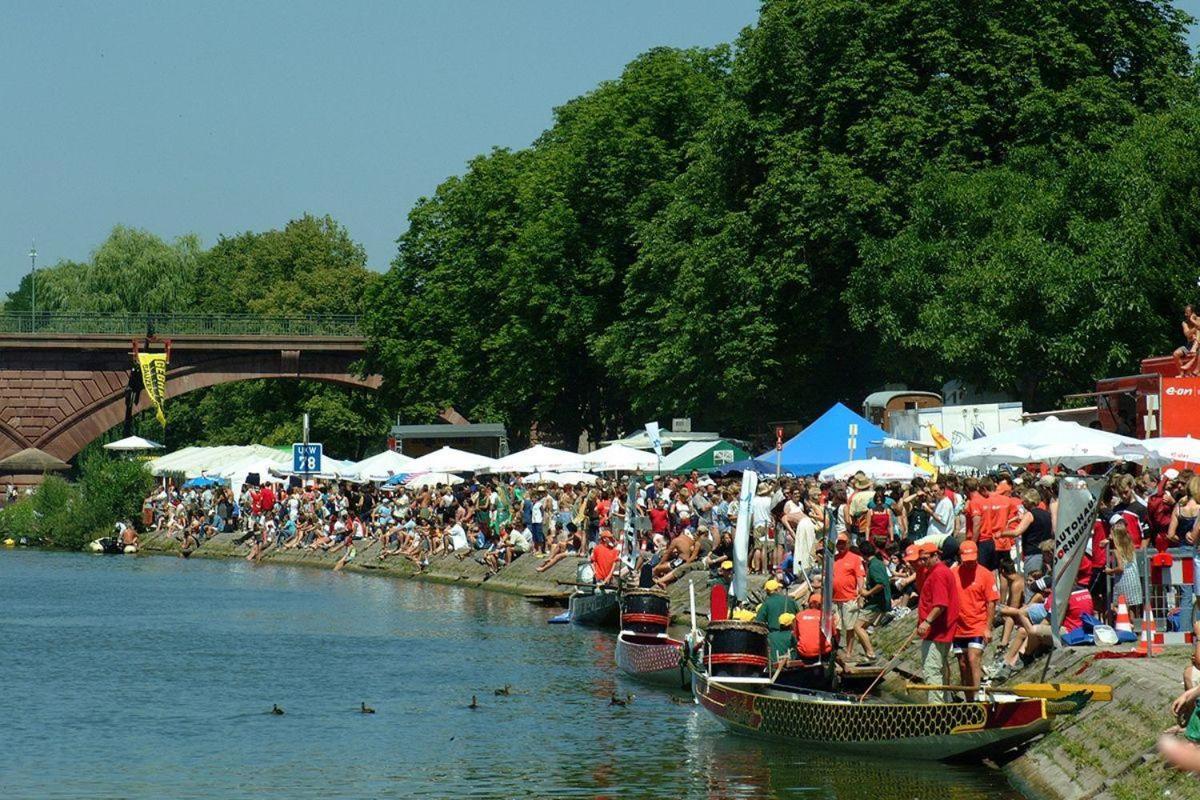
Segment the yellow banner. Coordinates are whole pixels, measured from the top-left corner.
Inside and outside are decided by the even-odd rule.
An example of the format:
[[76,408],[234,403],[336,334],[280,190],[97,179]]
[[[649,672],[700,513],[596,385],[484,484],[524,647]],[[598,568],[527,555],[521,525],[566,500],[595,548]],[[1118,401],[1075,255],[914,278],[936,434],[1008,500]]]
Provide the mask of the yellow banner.
[[912,466],[926,470],[935,480],[938,476],[938,468],[928,460],[915,452],[911,452]]
[[166,418],[163,410],[166,398],[167,364],[167,357],[165,353],[138,353],[138,359],[142,374],[144,388],[156,410],[156,416],[161,425],[165,427]]
[[951,446],[951,441],[945,437],[935,425],[930,424],[929,428],[931,437],[936,445],[936,449],[940,450],[948,448]]

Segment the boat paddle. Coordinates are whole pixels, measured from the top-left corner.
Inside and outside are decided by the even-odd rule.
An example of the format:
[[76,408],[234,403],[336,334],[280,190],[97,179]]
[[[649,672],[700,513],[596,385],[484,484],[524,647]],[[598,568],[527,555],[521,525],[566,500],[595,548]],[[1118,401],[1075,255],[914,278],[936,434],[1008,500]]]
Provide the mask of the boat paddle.
[[863,701],[886,674],[896,667],[908,647],[915,638],[917,631],[917,627],[914,627],[912,632],[893,656],[883,667],[880,672],[862,694],[858,698],[859,702]]

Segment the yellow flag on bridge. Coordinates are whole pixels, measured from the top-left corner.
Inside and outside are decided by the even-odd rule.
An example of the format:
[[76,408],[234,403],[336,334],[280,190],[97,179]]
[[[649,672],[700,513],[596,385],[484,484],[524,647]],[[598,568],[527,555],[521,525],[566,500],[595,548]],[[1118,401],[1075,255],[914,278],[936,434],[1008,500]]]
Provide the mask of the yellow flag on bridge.
[[161,425],[165,427],[166,421],[164,410],[166,395],[167,365],[167,357],[165,353],[138,353],[138,360],[141,370],[144,388],[156,410],[156,416]]

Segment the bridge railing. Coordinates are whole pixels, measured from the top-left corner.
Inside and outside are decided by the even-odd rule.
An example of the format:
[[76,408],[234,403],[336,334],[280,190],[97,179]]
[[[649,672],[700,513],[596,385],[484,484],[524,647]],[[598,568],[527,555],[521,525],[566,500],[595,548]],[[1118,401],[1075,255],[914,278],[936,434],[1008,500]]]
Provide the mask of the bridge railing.
[[150,333],[161,336],[181,335],[312,336],[356,337],[361,335],[360,316],[347,314],[319,314],[300,316],[262,316],[247,314],[188,314],[168,313],[114,314],[99,312],[66,312],[56,311],[20,312],[0,311],[0,334],[11,333],[113,334],[140,337]]

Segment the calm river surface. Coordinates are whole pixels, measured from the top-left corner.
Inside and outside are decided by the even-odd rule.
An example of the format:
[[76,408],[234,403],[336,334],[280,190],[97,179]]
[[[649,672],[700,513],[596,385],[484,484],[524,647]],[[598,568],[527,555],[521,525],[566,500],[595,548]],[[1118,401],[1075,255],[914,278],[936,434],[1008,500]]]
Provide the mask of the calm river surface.
[[[350,574],[223,561],[88,556],[16,550],[0,552],[0,798],[234,798],[516,797],[863,798],[879,800],[1016,798],[1000,776],[982,769],[839,760],[821,751],[803,751],[731,738],[699,709],[615,675],[612,635],[545,624],[552,612],[505,595]],[[612,693],[637,695],[629,707],[610,706]],[[362,700],[379,712],[369,716],[356,712]],[[287,710],[282,718],[267,713],[274,702]],[[492,694],[507,682],[513,696]],[[473,693],[482,708],[466,709]]]

